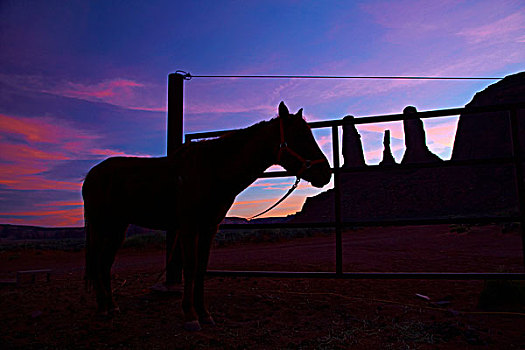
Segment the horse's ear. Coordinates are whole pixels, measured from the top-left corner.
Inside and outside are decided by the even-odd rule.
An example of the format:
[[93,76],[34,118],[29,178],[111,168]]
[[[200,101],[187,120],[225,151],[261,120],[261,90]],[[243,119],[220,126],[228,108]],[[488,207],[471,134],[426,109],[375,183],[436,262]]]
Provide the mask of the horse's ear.
[[287,107],[284,103],[285,102],[281,101],[278,108],[278,115],[281,117],[288,117],[289,115],[289,111]]
[[303,108],[302,108],[295,114],[298,116],[302,118],[303,118]]

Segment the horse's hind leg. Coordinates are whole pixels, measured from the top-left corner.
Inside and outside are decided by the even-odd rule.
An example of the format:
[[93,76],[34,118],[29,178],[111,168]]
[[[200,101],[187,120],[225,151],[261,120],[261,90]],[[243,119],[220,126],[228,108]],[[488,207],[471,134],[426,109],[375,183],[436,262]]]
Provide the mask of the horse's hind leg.
[[197,261],[197,239],[198,241],[197,231],[181,230],[179,234],[179,238],[181,242],[183,261],[184,287],[184,293],[182,301],[182,307],[185,318],[185,323],[184,328],[189,331],[197,331],[201,329],[198,319],[198,317],[194,307],[194,282],[196,273]]
[[86,215],[86,240],[85,275],[86,285],[90,291],[93,287],[96,296],[97,308],[99,313],[107,313],[109,307],[107,301],[108,297],[104,281],[103,271],[107,270],[105,261],[103,257],[103,251],[107,242],[107,232],[105,232],[104,224]]
[[204,296],[204,279],[206,272],[210,253],[211,245],[217,230],[216,226],[209,229],[203,230],[199,233],[198,250],[198,257],[195,280],[194,283],[194,301],[195,309],[198,315],[201,324],[210,325],[215,325],[214,321],[207,309]]
[[96,265],[95,278],[93,285],[95,290],[98,308],[98,313],[105,314],[112,313],[119,310],[113,298],[111,284],[111,269],[118,249],[124,239],[126,229],[127,225],[115,225],[104,225],[104,227],[99,227],[100,231],[98,246],[99,248],[95,257],[97,260]]

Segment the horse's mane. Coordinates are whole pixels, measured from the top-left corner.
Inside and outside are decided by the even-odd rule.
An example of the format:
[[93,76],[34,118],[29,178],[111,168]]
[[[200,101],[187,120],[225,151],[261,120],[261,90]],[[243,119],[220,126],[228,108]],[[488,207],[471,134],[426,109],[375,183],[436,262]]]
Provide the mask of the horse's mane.
[[228,132],[216,138],[210,139],[201,140],[194,143],[195,144],[200,144],[204,146],[214,147],[217,146],[222,145],[226,146],[232,143],[238,144],[238,142],[242,143],[242,140],[248,140],[256,134],[263,128],[277,118],[274,118],[268,121],[262,121],[248,127],[234,130]]
[[207,139],[186,143],[174,151],[173,155],[178,153],[196,149],[217,151],[220,149],[224,152],[228,153],[234,151],[234,149],[246,143],[256,135],[263,128],[267,126],[277,118],[266,121],[262,121],[248,127],[230,131],[216,138]]
[[241,136],[248,137],[257,132],[263,127],[268,126],[266,125],[270,124],[275,118],[268,121],[262,121],[260,122],[245,128],[233,130],[223,135],[216,139],[217,140],[222,140],[227,141],[232,138],[235,138]]

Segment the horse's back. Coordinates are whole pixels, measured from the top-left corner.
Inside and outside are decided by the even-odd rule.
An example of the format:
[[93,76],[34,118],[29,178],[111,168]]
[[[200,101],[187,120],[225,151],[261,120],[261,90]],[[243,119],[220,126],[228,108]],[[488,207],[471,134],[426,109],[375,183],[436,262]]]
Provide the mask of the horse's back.
[[107,170],[124,169],[129,169],[148,168],[153,170],[156,169],[161,169],[166,167],[168,163],[168,157],[110,157],[101,162],[93,167],[89,172],[89,173]]
[[146,180],[149,178],[162,177],[168,170],[167,157],[157,158],[125,157],[111,157],[94,166],[88,173],[83,184],[83,197],[90,196],[90,192],[96,192],[97,189],[101,190],[107,187],[114,186],[116,181],[124,181],[135,178],[138,176],[142,177]]
[[147,222],[154,221],[160,221],[166,214],[169,201],[169,193],[173,191],[169,179],[174,176],[173,172],[166,157],[154,158],[128,157],[113,157],[105,160],[92,168],[88,173],[82,187],[86,216],[110,216],[134,223],[133,218]]

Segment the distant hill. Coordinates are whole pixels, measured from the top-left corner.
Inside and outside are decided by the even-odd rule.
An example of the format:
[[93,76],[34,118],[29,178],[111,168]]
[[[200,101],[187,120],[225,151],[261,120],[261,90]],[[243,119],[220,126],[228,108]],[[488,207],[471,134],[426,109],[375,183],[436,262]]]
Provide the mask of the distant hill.
[[284,223],[289,222],[293,217],[293,215],[290,215],[286,217],[269,217],[261,218],[250,220],[244,219],[246,218],[232,217],[227,217],[223,220],[222,224],[265,224]]
[[[81,239],[85,238],[84,227],[45,227],[5,224],[0,224],[0,240],[6,240],[59,239]],[[245,218],[233,217],[226,217],[223,222],[225,224],[243,224],[266,223],[279,223],[286,222],[290,219],[287,217],[274,217],[257,219],[249,221]],[[163,231],[153,230],[133,225],[130,225],[127,232],[128,237],[136,235],[147,234],[158,232],[162,232]]]
[[32,226],[0,224],[0,239],[54,239],[77,238],[84,238],[85,236],[83,227],[69,227],[51,228]]

